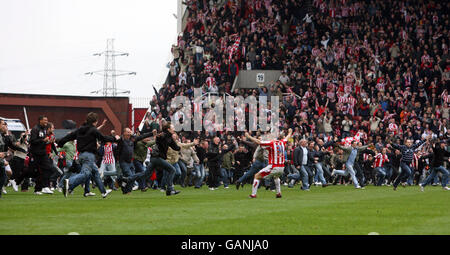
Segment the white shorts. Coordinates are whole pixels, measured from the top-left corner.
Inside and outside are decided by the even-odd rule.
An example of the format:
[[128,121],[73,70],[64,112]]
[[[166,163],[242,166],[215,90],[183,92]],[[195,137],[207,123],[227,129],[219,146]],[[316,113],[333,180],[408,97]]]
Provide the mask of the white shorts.
[[272,167],[272,165],[267,165],[267,166],[258,172],[263,178],[267,178],[274,177],[276,178],[281,176],[284,172],[284,167]]

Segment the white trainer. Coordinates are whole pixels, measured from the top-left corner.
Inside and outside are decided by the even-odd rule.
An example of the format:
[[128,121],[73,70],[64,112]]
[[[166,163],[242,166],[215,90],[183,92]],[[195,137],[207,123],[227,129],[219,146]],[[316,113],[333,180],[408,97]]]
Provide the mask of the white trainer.
[[102,197],[105,198],[109,195],[108,194],[112,192],[112,190],[111,189],[107,189],[105,193],[102,194]]
[[450,188],[446,186],[442,188],[445,190],[450,190]]
[[84,197],[92,196],[95,196],[96,194],[92,192],[88,192],[90,193],[86,193],[85,192]]
[[52,192],[48,187],[46,187],[42,189],[42,193],[45,194],[53,194],[53,190]]
[[67,197],[69,192],[69,179],[65,179],[64,182],[63,191],[62,189],[64,197],[68,198]]
[[419,183],[420,191],[423,192],[424,192],[424,186],[423,185]]
[[16,180],[12,180],[8,181],[10,182],[12,187],[15,192],[18,192],[18,186],[15,181]]

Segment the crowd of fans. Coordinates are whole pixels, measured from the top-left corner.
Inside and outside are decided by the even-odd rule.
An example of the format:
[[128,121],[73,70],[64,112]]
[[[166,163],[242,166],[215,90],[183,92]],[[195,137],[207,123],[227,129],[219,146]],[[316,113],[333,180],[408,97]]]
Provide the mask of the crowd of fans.
[[[450,98],[448,91],[450,68],[448,51],[449,3],[434,1],[382,1],[322,0],[306,1],[284,0],[230,0],[220,3],[213,1],[189,0],[185,2],[189,16],[183,33],[179,35],[177,44],[172,46],[173,60],[168,64],[169,72],[167,80],[156,93],[151,102],[151,109],[140,132],[146,140],[140,151],[146,146],[150,148],[152,132],[159,132],[164,122],[172,119],[178,109],[170,107],[174,96],[188,96],[193,102],[195,87],[203,91],[204,104],[212,105],[211,95],[249,96],[254,95],[278,96],[280,103],[280,130],[293,129],[293,138],[286,149],[288,162],[282,181],[291,188],[299,181],[303,190],[308,190],[311,185],[347,184],[356,180],[352,177],[339,177],[333,173],[333,169],[346,169],[346,152],[335,143],[360,148],[354,163],[358,185],[390,185],[401,172],[402,146],[412,140],[413,144],[430,141],[420,146],[414,146],[415,152],[411,166],[413,170],[406,183],[411,185],[420,183],[432,167],[431,156],[438,145],[435,141],[446,141],[450,138],[449,109]],[[176,183],[199,188],[206,179],[211,190],[222,183],[227,187],[232,183],[242,185],[258,155],[258,147],[247,140],[243,132],[232,130],[217,131],[212,124],[207,131],[182,132],[174,139],[184,145],[179,152],[173,152],[168,160],[177,170]],[[281,70],[282,75],[268,87],[231,90],[234,80],[241,70]],[[296,148],[307,148],[309,156],[304,169],[295,157]],[[151,187],[164,189],[164,175],[156,170],[151,179]],[[444,183],[443,177],[435,175],[432,184]],[[217,154],[212,163],[208,155],[213,147]],[[140,168],[117,164],[118,169],[125,168],[134,171]],[[112,188],[113,179],[105,175],[107,183]],[[139,183],[140,190],[146,190],[146,183]],[[120,155],[115,154],[115,162],[120,162]],[[144,164],[145,157],[141,154],[139,161]],[[211,109],[201,109],[203,116]],[[127,129],[128,138],[132,134]],[[257,137],[263,132],[256,132]]]
[[[303,138],[316,143],[329,141],[335,137],[342,139],[349,137],[347,144],[354,138],[365,144],[375,143],[374,153],[381,153],[383,147],[395,155],[395,150],[386,147],[390,143],[404,144],[407,139],[415,141],[431,138],[443,140],[449,138],[449,102],[448,89],[450,70],[448,55],[448,15],[449,3],[426,1],[269,1],[226,1],[223,7],[213,1],[187,1],[188,16],[185,30],[179,37],[178,44],[172,47],[173,56],[167,81],[156,94],[151,103],[153,114],[159,118],[170,119],[177,109],[167,107],[174,96],[188,96],[193,100],[193,88],[201,88],[204,93],[238,96],[260,95],[280,96],[280,127],[294,129],[294,149]],[[231,91],[234,79],[240,70],[255,70],[282,70],[282,75],[268,87],[253,89],[242,89]],[[226,130],[219,132],[191,133],[185,134],[209,139],[218,134],[224,142],[228,136],[237,137],[243,133]],[[432,151],[428,144],[417,150],[416,158],[419,162],[426,161],[420,157]],[[416,162],[417,171],[421,172],[425,165]]]

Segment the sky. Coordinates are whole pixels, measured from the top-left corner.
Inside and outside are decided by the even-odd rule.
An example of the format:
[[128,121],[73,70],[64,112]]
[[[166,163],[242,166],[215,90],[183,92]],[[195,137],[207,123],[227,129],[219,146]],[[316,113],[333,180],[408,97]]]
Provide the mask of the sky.
[[115,50],[129,53],[129,57],[121,56],[115,58],[116,69],[136,72],[136,76],[122,76],[116,78],[117,89],[131,90],[129,98],[144,97],[150,98],[153,94],[152,84],[158,88],[164,81],[168,71],[166,65],[171,59],[170,47],[176,42],[177,30],[177,21],[173,14],[177,14],[177,1],[123,0],[0,0],[0,62],[0,92],[38,94],[95,96],[89,92],[103,88],[103,76],[95,75],[85,75],[85,73],[104,69],[105,60],[104,56],[92,56],[106,49],[106,40],[113,37]]

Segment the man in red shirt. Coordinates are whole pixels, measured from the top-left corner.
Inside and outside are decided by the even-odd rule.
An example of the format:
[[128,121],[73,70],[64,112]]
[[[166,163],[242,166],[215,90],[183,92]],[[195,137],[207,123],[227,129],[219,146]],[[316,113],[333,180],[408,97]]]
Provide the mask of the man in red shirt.
[[281,191],[280,180],[279,176],[283,174],[285,162],[285,150],[287,142],[292,135],[292,129],[289,129],[288,134],[285,138],[283,134],[279,135],[278,140],[275,139],[270,141],[262,141],[258,139],[252,137],[246,132],[246,137],[253,142],[257,144],[268,151],[268,156],[269,164],[264,168],[254,175],[254,181],[252,189],[252,194],[248,197],[252,198],[256,198],[257,189],[262,178],[267,178],[274,177],[275,185],[277,193],[276,196],[277,198],[281,198]]

